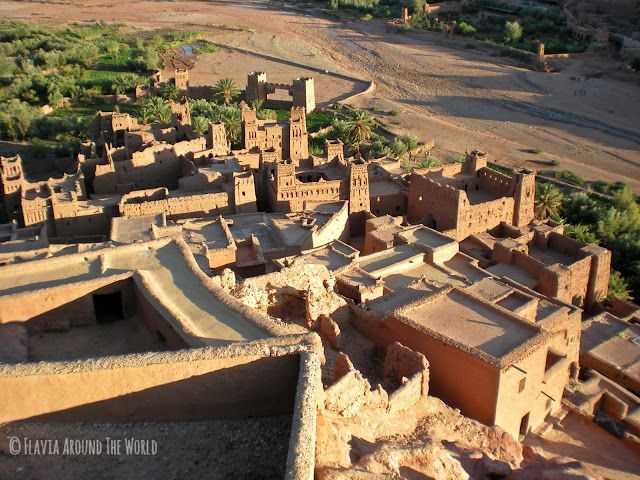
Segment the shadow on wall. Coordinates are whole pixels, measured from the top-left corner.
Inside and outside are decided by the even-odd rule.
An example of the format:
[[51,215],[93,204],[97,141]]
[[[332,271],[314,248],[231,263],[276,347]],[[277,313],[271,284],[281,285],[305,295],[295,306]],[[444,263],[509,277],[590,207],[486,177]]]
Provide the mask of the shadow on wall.
[[[24,417],[21,421],[38,422],[107,422],[113,423],[144,422],[175,422],[266,417],[293,413],[298,374],[299,356],[292,356],[264,358],[175,381],[114,397],[44,414]],[[50,395],[63,402],[71,396],[75,398],[85,398],[97,395],[108,386],[108,390],[117,392],[127,387],[134,388],[138,380],[153,375],[161,377],[167,373],[167,369],[176,369],[178,365],[148,365],[142,368],[109,370],[76,374],[78,380],[68,383],[59,377],[48,387],[37,388],[42,398]],[[52,400],[54,410],[56,400]],[[42,382],[47,382],[43,375]]]

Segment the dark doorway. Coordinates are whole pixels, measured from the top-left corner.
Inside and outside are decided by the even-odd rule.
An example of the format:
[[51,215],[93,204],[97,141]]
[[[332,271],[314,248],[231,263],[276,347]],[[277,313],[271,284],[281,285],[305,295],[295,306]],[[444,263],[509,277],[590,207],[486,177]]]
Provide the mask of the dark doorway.
[[524,436],[526,436],[528,432],[529,428],[529,418],[530,414],[528,413],[522,417],[520,425],[519,433]]
[[108,294],[93,294],[94,311],[96,316],[97,323],[106,323],[124,319],[122,296],[120,291]]

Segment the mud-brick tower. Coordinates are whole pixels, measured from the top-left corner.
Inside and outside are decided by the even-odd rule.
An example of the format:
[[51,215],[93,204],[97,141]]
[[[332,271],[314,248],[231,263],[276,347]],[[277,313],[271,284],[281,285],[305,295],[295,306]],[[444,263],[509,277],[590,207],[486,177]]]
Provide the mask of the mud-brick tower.
[[258,130],[258,125],[256,111],[247,105],[246,103],[241,103],[242,141],[243,149],[250,150],[255,147],[259,147]]
[[513,224],[519,227],[528,225],[534,218],[535,186],[535,172],[527,169],[523,169],[515,172],[512,178],[513,185],[514,209]]
[[325,140],[325,154],[327,158],[327,162],[331,162],[335,160],[341,163],[345,164],[344,155],[344,146],[343,142],[339,139],[333,140]]
[[255,100],[260,100],[267,101],[267,88],[266,90],[267,77],[265,72],[249,72],[247,80],[247,85],[245,93],[245,99],[248,104]]
[[291,110],[289,129],[289,158],[295,162],[300,160],[309,158],[308,141],[308,134],[306,124],[306,116],[304,107],[297,107],[293,106]]
[[370,210],[370,205],[369,188],[367,164],[363,161],[359,160],[354,160],[349,166],[349,213],[361,212]]
[[183,69],[175,68],[174,73],[175,85],[180,92],[182,96],[189,96],[189,74],[187,69]]
[[293,106],[305,107],[307,113],[312,112],[315,108],[315,98],[314,79],[310,77],[298,77],[293,80],[292,90]]
[[208,148],[211,149],[214,156],[222,156],[227,155],[230,151],[230,145],[227,139],[225,126],[223,122],[215,122],[209,124],[208,137]]
[[245,172],[234,172],[233,176],[234,186],[234,192],[235,214],[252,213],[257,213],[256,198],[256,194],[254,177],[251,171],[247,171]]

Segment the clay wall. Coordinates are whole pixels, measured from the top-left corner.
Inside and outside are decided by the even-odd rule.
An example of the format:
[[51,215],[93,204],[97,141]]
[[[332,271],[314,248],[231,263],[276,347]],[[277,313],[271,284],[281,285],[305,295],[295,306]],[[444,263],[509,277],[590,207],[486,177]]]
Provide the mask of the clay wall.
[[458,206],[460,199],[460,191],[456,189],[438,184],[429,179],[414,173],[411,177],[411,183],[408,196],[408,208],[407,215],[410,222],[415,223],[421,223],[426,220],[430,227],[441,231],[457,228]]
[[390,316],[383,322],[372,313],[356,307],[352,309],[354,326],[363,334],[375,342],[379,347],[384,348],[396,341],[425,356],[429,363],[430,383],[430,391],[451,405],[460,409],[464,415],[469,416],[489,425],[494,425],[496,404],[498,392],[500,372],[498,368],[483,361],[461,350],[457,349]]
[[207,257],[209,261],[209,268],[214,269],[219,269],[232,266],[236,261],[236,251],[235,247],[230,247],[223,249],[215,249],[207,250]]
[[53,213],[55,236],[66,238],[95,235],[109,235],[111,219],[119,214],[117,205],[102,205],[92,204],[90,200],[89,202],[55,202],[53,205]]
[[512,263],[516,266],[524,270],[535,277],[540,279],[542,273],[547,267],[541,262],[525,253],[518,250],[512,250]]
[[[193,152],[198,152],[206,149],[206,137],[199,137],[193,140],[180,142],[173,145],[167,144],[153,145],[139,152],[132,152],[130,158],[115,160],[109,165],[97,165],[95,177],[93,186],[95,193],[116,193],[117,185],[128,186],[128,191],[150,188],[165,187],[175,190],[178,186],[178,180],[182,175],[182,158],[193,157]],[[122,155],[119,151],[114,152]]]
[[456,232],[456,239],[461,240],[473,234],[482,233],[489,229],[498,225],[502,222],[511,222],[513,217],[514,205],[514,199],[509,197],[505,197],[475,205],[470,205],[465,193],[461,192],[462,198],[462,207],[459,211]]
[[309,238],[311,243],[302,245],[303,250],[325,245],[335,240],[343,238],[348,234],[348,220],[349,216],[347,204],[345,203],[324,225],[317,229],[313,230]]
[[512,182],[512,178],[488,168],[482,168],[477,172],[479,189],[490,192],[501,197],[507,197],[513,195]]
[[405,215],[407,212],[407,198],[406,194],[400,191],[401,192],[383,195],[370,195],[370,207],[372,212],[377,216],[389,215],[394,216]]
[[342,200],[341,192],[343,183],[339,180],[308,183],[299,182],[294,176],[289,183],[283,186],[277,187],[277,193],[275,211],[284,212],[299,212],[303,210],[304,202],[308,200],[317,201],[333,202]]
[[568,257],[577,258],[583,257],[581,250],[585,245],[584,243],[556,232],[551,232],[548,237],[548,241],[547,248],[557,251]]
[[128,217],[135,217],[151,215],[155,215],[163,213],[170,219],[179,219],[218,215],[230,215],[235,212],[229,201],[229,195],[225,192],[219,193],[208,193],[170,197],[165,199],[152,201],[147,201],[143,203],[121,203],[119,206],[121,216]]
[[137,312],[139,316],[151,331],[161,340],[168,349],[178,349],[189,348],[190,346],[175,330],[172,325],[151,303],[148,299],[146,292],[141,289],[136,283],[130,280],[133,285],[132,291],[135,300]]
[[256,191],[253,174],[250,172],[244,172],[240,173],[234,173],[233,177],[234,191],[234,214],[253,213],[257,212],[257,200]]
[[516,438],[519,437],[522,418],[529,413],[528,430],[534,429],[543,423],[549,412],[556,412],[561,406],[562,392],[568,380],[569,374],[569,362],[564,362],[561,366],[567,366],[559,374],[545,377],[545,367],[547,355],[547,348],[539,348],[524,359],[507,369],[500,378],[499,392],[497,406],[496,423]]
[[213,358],[181,362],[177,359],[172,362],[141,365],[132,364],[123,368],[111,368],[107,365],[95,369],[83,368],[61,374],[38,374],[0,377],[0,388],[7,394],[0,410],[0,421],[7,422],[28,419],[45,421],[96,422],[132,422],[193,421],[220,418],[240,418],[292,413],[299,367],[299,355],[266,358],[258,355],[232,358]]
[[612,254],[610,250],[593,245],[589,245],[583,248],[583,252],[591,255],[591,264],[590,275],[587,292],[585,300],[584,308],[590,310],[594,308],[598,302],[602,302],[607,298],[609,286],[609,281],[611,269],[611,258]]

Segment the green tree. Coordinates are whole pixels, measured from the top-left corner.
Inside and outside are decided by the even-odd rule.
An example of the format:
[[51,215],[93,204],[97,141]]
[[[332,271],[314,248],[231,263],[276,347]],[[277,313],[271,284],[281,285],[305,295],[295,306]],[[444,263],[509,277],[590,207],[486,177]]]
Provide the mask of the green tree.
[[522,37],[523,31],[521,25],[516,21],[510,22],[512,21],[506,21],[504,31],[505,29],[505,43],[515,43]]
[[224,78],[219,80],[213,87],[214,97],[222,100],[225,105],[230,105],[234,97],[236,97],[241,91],[236,87],[235,83],[232,79]]
[[162,87],[160,93],[161,97],[167,100],[179,101],[182,95],[180,91],[173,81],[165,83]]
[[142,117],[145,122],[151,122],[165,125],[171,123],[171,111],[167,100],[161,97],[152,97],[142,106]]
[[408,147],[407,146],[400,138],[396,137],[392,143],[390,144],[390,148],[396,158],[399,157],[408,151]]
[[117,94],[123,94],[129,91],[135,89],[139,85],[146,83],[142,76],[132,73],[122,73],[117,76],[112,83],[112,87],[113,91]]
[[610,301],[615,300],[633,300],[630,289],[626,281],[618,271],[612,271],[610,277],[609,283],[609,287],[607,299]]
[[584,224],[580,224],[572,225],[570,224],[565,226],[565,234],[570,237],[580,241],[584,243],[591,244],[598,244],[599,242],[594,232],[592,232],[589,226]]
[[535,217],[540,220],[543,220],[549,218],[556,220],[560,219],[560,213],[562,206],[563,197],[562,193],[550,184],[546,183],[542,185],[536,184],[535,207]]
[[257,111],[255,112],[258,112],[263,109],[264,99],[255,99],[251,101],[251,107]]
[[197,116],[192,118],[192,126],[194,133],[200,135],[204,134],[208,131],[210,122],[206,117],[201,116]]
[[369,139],[373,131],[374,125],[374,118],[366,111],[355,111],[353,116],[345,121],[346,132],[348,137],[357,149],[359,155],[360,152],[360,147],[361,143]]

